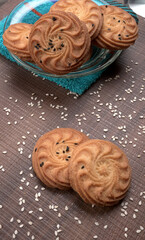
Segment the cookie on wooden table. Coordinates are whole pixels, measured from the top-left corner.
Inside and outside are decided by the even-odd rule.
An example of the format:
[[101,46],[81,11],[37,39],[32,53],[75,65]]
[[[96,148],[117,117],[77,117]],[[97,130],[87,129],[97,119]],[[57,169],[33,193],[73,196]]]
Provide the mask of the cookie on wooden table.
[[85,62],[88,54],[90,50],[91,40],[85,24],[78,19],[74,14],[57,11],[58,12],[50,12],[44,15],[33,25],[32,30],[30,36],[29,44],[30,52],[31,56],[35,63],[46,72],[47,72],[59,75],[65,74],[75,70]]
[[19,57],[21,60],[26,61],[32,61],[29,50],[29,37],[32,26],[32,24],[22,23],[15,23],[17,24],[10,25],[6,31],[4,32],[3,37],[3,43],[7,48],[10,52]]
[[86,25],[91,38],[94,39],[98,34],[99,33],[102,26],[103,20],[103,18],[101,14],[101,11],[98,5],[92,1],[90,0],[58,0],[50,9],[50,11],[60,11],[71,12],[76,15],[79,19],[85,23]]
[[32,156],[32,162],[33,168],[35,172],[38,177],[43,183],[49,187],[62,189],[64,190],[70,188],[70,186],[68,174],[68,165],[72,155],[73,151],[78,147],[80,143],[82,143],[88,139],[86,135],[74,129],[68,128],[59,128],[51,131],[45,134],[41,137],[38,140],[34,148]]
[[109,5],[102,5],[104,6],[100,6],[104,19],[102,28],[99,34],[95,40],[94,39],[94,44],[101,48],[103,48],[113,50],[125,49],[127,48],[134,43],[138,36],[138,26],[134,18],[126,11],[118,7]]
[[69,175],[70,183],[72,187],[81,197],[87,203],[106,206],[110,206],[115,204],[124,197],[128,189],[130,184],[131,174],[131,169],[128,160],[126,156],[121,149],[112,143],[108,141],[100,140],[89,140],[81,144],[76,150],[73,154],[69,164]]

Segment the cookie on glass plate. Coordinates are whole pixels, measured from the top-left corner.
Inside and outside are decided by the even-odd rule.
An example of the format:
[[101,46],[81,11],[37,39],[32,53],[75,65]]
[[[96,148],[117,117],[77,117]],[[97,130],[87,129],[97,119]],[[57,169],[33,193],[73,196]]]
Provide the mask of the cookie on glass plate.
[[131,169],[128,160],[126,156],[121,149],[112,143],[108,141],[100,140],[89,140],[83,143],[75,150],[69,163],[69,175],[70,183],[72,187],[80,196],[83,200],[87,203],[106,206],[110,206],[118,203],[125,195],[128,189],[130,184],[131,174]]
[[91,40],[87,28],[84,23],[80,21],[78,17],[77,17],[72,13],[67,13],[58,11],[56,12],[50,12],[44,15],[37,21],[35,23],[32,28],[29,41],[29,47],[31,56],[35,63],[46,72],[53,73],[53,74],[62,75],[74,71],[84,63],[90,50]]
[[7,48],[10,52],[19,57],[21,60],[26,61],[32,61],[29,50],[29,37],[32,26],[32,24],[22,23],[15,23],[17,24],[10,25],[6,31],[4,32],[3,37],[3,43]]
[[90,35],[91,39],[93,39],[97,36],[101,29],[103,21],[103,18],[101,14],[101,11],[98,5],[94,2],[90,0],[59,0],[50,8],[50,12],[53,11],[60,11],[71,12],[77,16],[78,18],[86,24],[88,31]]
[[38,178],[47,186],[52,188],[56,188],[64,190],[70,188],[70,186],[68,174],[68,165],[71,158],[72,154],[79,145],[79,144],[84,142],[84,141],[88,140],[88,137],[84,134],[74,129],[68,128],[57,128],[45,134],[39,138],[34,148],[32,156],[32,162],[33,168]]
[[127,48],[135,42],[138,36],[138,26],[134,18],[126,11],[118,7],[110,5],[102,5],[104,6],[100,6],[104,19],[102,28],[98,36],[94,39],[93,43],[99,47],[102,48],[113,50],[125,49]]

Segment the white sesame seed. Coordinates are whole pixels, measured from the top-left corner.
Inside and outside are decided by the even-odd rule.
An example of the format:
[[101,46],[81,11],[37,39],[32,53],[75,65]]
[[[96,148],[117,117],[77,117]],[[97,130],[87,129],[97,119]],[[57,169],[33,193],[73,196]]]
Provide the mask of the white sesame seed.
[[61,213],[58,213],[58,217],[61,217]]
[[14,220],[14,217],[13,216],[10,220],[11,224]]
[[134,212],[133,216],[134,220],[136,218],[136,214]]
[[107,229],[108,225],[106,225],[105,224],[104,229]]
[[34,212],[31,210],[30,209],[29,214],[32,214]]
[[34,223],[31,221],[29,221],[28,224],[31,225]]
[[96,224],[94,225],[99,226],[99,223],[97,222],[94,223]]
[[142,201],[139,201],[138,205],[141,206],[142,205]]
[[18,221],[16,222],[21,223],[21,220],[19,219],[16,220]]
[[21,228],[25,225],[23,224],[19,225],[19,227]]
[[94,235],[93,238],[96,239],[99,237],[96,235]]
[[2,225],[0,223],[0,229],[2,229]]
[[15,234],[13,232],[12,238],[15,239]]
[[139,227],[141,228],[139,229],[144,230],[144,227],[142,226]]
[[4,206],[0,205],[0,209]]
[[7,152],[8,151],[3,151],[3,154],[6,154]]
[[124,230],[126,233],[128,230],[128,228],[126,226]]
[[21,211],[22,213],[25,209],[23,206],[21,209]]
[[65,206],[65,210],[67,211],[68,210],[68,206]]
[[142,230],[138,229],[137,228],[136,233],[140,233],[141,231]]
[[126,232],[124,235],[127,239],[128,236]]

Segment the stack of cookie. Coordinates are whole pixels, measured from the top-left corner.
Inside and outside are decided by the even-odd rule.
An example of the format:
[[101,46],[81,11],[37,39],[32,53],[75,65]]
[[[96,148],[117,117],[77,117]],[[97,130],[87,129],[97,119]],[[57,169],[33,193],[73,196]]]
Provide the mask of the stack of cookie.
[[92,43],[98,47],[113,50],[123,49],[127,48],[134,43],[138,35],[138,27],[134,18],[127,12],[120,8],[114,6],[108,5],[99,6],[91,0],[60,0],[51,7],[49,12],[41,17],[33,25],[24,23],[18,23],[10,26],[5,32],[3,36],[3,41],[8,50],[19,57],[21,60],[32,61],[45,71],[53,74],[62,75],[76,70],[90,58],[91,55]]
[[40,180],[47,186],[52,188],[56,188],[64,190],[68,189],[72,187],[86,203],[107,206],[111,206],[118,203],[125,195],[130,185],[131,171],[128,159],[121,149],[109,141],[95,139],[91,140],[84,134],[74,129],[68,128],[60,128],[50,131],[39,138],[34,148],[32,156],[32,163],[34,171]]

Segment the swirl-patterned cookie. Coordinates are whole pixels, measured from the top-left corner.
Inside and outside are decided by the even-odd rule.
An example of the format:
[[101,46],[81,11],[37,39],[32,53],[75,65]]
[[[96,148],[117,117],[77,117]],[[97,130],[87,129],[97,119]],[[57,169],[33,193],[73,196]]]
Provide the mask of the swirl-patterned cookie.
[[90,0],[58,0],[50,9],[50,11],[60,11],[71,12],[74,14],[82,21],[86,24],[87,28],[91,38],[93,39],[97,36],[100,31],[102,26],[103,20],[99,6],[97,4]]
[[4,32],[3,37],[3,43],[7,48],[10,52],[17,56],[21,59],[25,61],[32,61],[29,50],[29,37],[32,26],[32,24],[22,23],[15,23],[17,24],[10,25],[6,31]]
[[50,12],[42,16],[34,25],[31,32],[30,37],[29,43],[30,53],[32,58],[37,64],[40,67],[46,72],[47,72],[59,75],[65,74],[72,71],[76,69],[80,66],[86,61],[86,57],[90,50],[91,40],[85,24],[78,19],[74,14],[57,11],[58,12]]
[[35,172],[38,177],[43,183],[49,187],[62,189],[64,190],[70,188],[70,186],[68,174],[68,165],[72,155],[73,151],[78,147],[80,143],[82,143],[88,139],[86,135],[76,130],[69,128],[59,128],[51,131],[45,134],[41,137],[38,140],[34,148],[32,156],[32,162],[33,168]]
[[128,160],[126,156],[122,151],[122,150],[112,143],[108,141],[100,140],[89,140],[80,145],[73,154],[71,160],[69,164],[69,173],[70,183],[72,187],[81,197],[87,203],[99,205],[110,206],[115,204],[125,196],[125,194],[129,187],[131,175],[131,171]]
[[125,49],[127,48],[134,43],[138,36],[138,26],[134,18],[126,11],[118,7],[109,5],[102,5],[104,6],[100,6],[100,8],[104,17],[103,25],[101,30],[99,34],[95,40],[94,41],[94,45],[95,43],[98,47],[113,50]]

